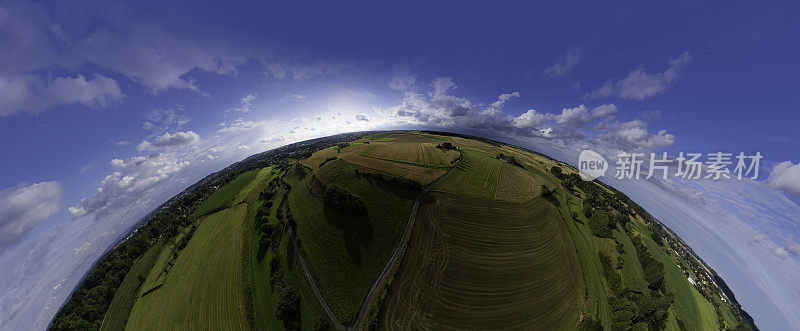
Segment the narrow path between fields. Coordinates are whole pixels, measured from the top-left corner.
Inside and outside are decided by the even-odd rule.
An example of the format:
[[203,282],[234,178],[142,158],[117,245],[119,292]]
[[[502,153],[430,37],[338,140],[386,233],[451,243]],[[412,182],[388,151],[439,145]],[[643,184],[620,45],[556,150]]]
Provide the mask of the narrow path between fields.
[[417,211],[421,201],[430,188],[437,184],[445,178],[460,164],[463,159],[463,152],[459,157],[458,161],[444,174],[423,188],[416,198],[402,237],[395,249],[390,259],[374,283],[364,300],[354,323],[348,326],[348,329],[355,330],[359,330],[364,317],[368,311],[371,301],[384,281],[389,272],[394,265],[398,257],[405,247],[408,241],[414,222]]
[[[440,182],[445,178],[460,164],[464,157],[460,150],[461,154],[457,162],[449,168],[447,172],[423,188],[417,196],[414,203],[402,237],[381,273],[375,281],[367,295],[363,301],[358,314],[354,322],[348,325],[344,325],[340,322],[327,304],[322,296],[301,252],[296,240],[293,230],[287,223],[285,226],[288,230],[292,244],[303,268],[304,272],[316,295],[319,302],[334,325],[337,330],[359,330],[372,300],[402,251],[406,245],[421,201],[424,196],[432,187]],[[285,197],[282,208],[284,216],[287,215],[288,195],[283,184],[283,179],[281,176],[280,185],[283,193]]]
[[[335,315],[327,304],[322,296],[301,252],[296,240],[292,227],[285,221],[285,228],[288,229],[290,239],[297,255],[311,286],[317,297],[319,302],[334,325],[339,330],[344,330],[345,328],[338,320]],[[284,217],[287,215],[288,195],[283,184],[283,177],[279,182],[284,196],[282,208]]]

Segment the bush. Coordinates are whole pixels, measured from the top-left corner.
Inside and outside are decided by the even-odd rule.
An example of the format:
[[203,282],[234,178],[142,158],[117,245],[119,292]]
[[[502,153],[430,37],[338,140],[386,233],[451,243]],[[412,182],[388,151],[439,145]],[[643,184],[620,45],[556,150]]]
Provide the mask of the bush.
[[299,314],[300,310],[300,299],[298,291],[292,286],[287,286],[282,292],[278,303],[276,306],[275,316],[279,319],[285,321],[285,322],[293,319]]
[[364,177],[370,179],[376,180],[392,185],[408,188],[415,190],[421,190],[424,186],[419,182],[403,178],[392,176],[387,175],[380,173],[361,171],[359,169],[355,169],[355,173],[357,177]]
[[587,314],[582,316],[582,319],[579,324],[577,329],[581,331],[602,331],[603,329],[601,322],[592,315]]
[[449,142],[445,142],[435,146],[438,148],[448,150],[456,150],[457,148]]
[[323,194],[323,200],[326,206],[339,211],[352,214],[360,214],[366,212],[366,207],[361,199],[344,189],[334,184],[330,184],[325,190]]
[[595,236],[606,238],[610,238],[612,236],[612,232],[611,227],[612,225],[607,213],[602,211],[597,212],[593,213],[589,220],[589,224],[592,232]]

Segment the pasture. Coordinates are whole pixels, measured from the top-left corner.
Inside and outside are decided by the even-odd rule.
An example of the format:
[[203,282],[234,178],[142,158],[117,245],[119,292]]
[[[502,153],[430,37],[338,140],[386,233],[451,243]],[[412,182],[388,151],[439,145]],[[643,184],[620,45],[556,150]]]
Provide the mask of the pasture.
[[242,247],[242,226],[247,207],[244,203],[205,217],[200,223],[194,235],[180,254],[161,287],[142,296],[138,299],[130,315],[126,329],[135,330],[174,329],[245,329],[249,327],[245,316],[241,261]]
[[192,215],[194,217],[199,217],[217,211],[230,205],[233,200],[242,189],[253,181],[254,177],[262,170],[258,169],[254,169],[240,175],[229,183],[220,188],[209,197],[206,200]]
[[676,313],[676,317],[688,325],[697,326],[699,329],[708,330],[717,328],[716,320],[716,316],[711,305],[688,281],[672,255],[667,253],[650,238],[650,232],[641,221],[635,221],[635,230],[640,234],[642,240],[648,248],[648,250],[654,259],[664,264],[665,280],[665,287],[668,292],[674,294],[674,303],[673,308]]
[[[291,172],[285,179],[292,187],[289,194],[289,207],[297,223],[297,233],[302,245],[304,255],[325,299],[342,322],[352,321],[364,297],[391,255],[394,248],[400,239],[416,195],[413,190],[356,177],[354,168],[345,164],[336,177],[325,177],[326,184],[335,183],[363,199],[367,212],[362,215],[347,214],[326,207],[320,198],[314,194],[308,185],[316,170],[302,177],[298,172]],[[327,164],[317,170],[321,171],[334,164]]]
[[409,162],[425,166],[444,167],[449,167],[452,163],[459,155],[458,151],[440,149],[436,147],[436,144],[427,142],[422,143],[416,142],[392,142],[394,143],[384,144],[373,150],[367,155],[377,158],[401,162]]
[[493,155],[466,149],[463,151],[464,159],[449,176],[436,185],[433,190],[457,194],[461,194],[490,200],[495,198],[501,166],[506,162],[495,159]]
[[140,258],[135,261],[128,272],[117,290],[101,325],[101,330],[123,330],[133,307],[139,294],[139,290],[143,282],[142,280],[147,276],[161,252],[166,239],[162,239],[149,248]]

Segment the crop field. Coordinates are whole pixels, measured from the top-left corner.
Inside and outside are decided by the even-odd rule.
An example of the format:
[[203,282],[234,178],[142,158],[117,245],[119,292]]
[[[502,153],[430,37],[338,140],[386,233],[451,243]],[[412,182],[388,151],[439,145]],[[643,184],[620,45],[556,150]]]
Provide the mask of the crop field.
[[554,206],[541,198],[528,203],[506,203],[436,192],[431,194],[420,210],[406,255],[384,307],[382,329],[562,329],[577,325],[582,304],[583,290],[577,258],[568,233]]
[[460,154],[456,151],[446,151],[436,147],[435,143],[399,142],[395,142],[381,146],[373,151],[368,155],[378,158],[396,161],[416,163],[423,165],[439,167],[449,167],[452,161],[456,159]]
[[352,164],[367,168],[373,169],[400,177],[420,182],[426,184],[431,182],[446,172],[446,168],[425,167],[408,163],[386,160],[370,157],[352,153],[346,153],[339,157]]
[[536,182],[530,174],[519,167],[503,162],[502,161],[499,173],[499,181],[494,199],[511,202],[526,202],[540,195],[540,184]]
[[134,306],[128,321],[127,329],[136,330],[169,329],[245,329],[249,327],[245,315],[241,273],[242,235],[242,222],[247,209],[246,203],[206,216],[200,223],[192,238],[180,254],[161,287],[139,298]]
[[500,169],[504,161],[498,160],[489,154],[467,149],[463,150],[464,159],[449,176],[435,186],[433,190],[457,194],[464,194],[489,200],[493,199],[496,194]]
[[[364,215],[355,215],[347,214],[325,207],[321,199],[311,194],[307,186],[309,181],[294,174],[285,178],[291,186],[289,201],[290,209],[297,223],[297,232],[304,251],[304,255],[325,299],[341,321],[346,322],[353,320],[367,292],[389,258],[401,237],[417,192],[407,189],[361,178],[357,178],[351,166],[346,166],[350,169],[341,171],[337,176],[328,179],[363,199],[368,212]],[[330,166],[326,164],[320,170]]]
[[233,200],[239,192],[241,192],[243,188],[252,182],[255,177],[260,171],[260,169],[254,169],[240,175],[231,182],[220,188],[209,197],[192,215],[196,217],[203,216],[209,213],[217,211],[230,205]]
[[310,168],[318,168],[321,164],[325,162],[327,158],[337,157],[339,153],[335,149],[327,148],[315,152],[309,157],[300,161],[300,163]]
[[[581,272],[585,287],[584,297],[587,311],[600,318],[603,323],[604,328],[610,329],[610,308],[607,295],[609,290],[597,252],[594,237],[583,214],[583,210],[580,204],[580,200],[568,194],[562,189],[558,189],[559,205],[563,221],[566,225],[576,249]],[[540,175],[543,180],[548,179],[553,181],[554,177],[548,173]],[[579,215],[578,220],[571,217],[573,213]]]
[[165,241],[163,238],[151,247],[138,259],[133,264],[117,290],[106,314],[104,318],[101,330],[123,330],[139,293],[142,282],[139,277],[143,279],[147,276],[149,271],[153,266],[164,245]]
[[235,205],[244,201],[248,200],[252,200],[252,196],[255,194],[256,195],[260,192],[273,177],[272,172],[273,169],[269,166],[258,171],[255,177],[243,188],[237,193],[235,197],[231,203],[231,205]]

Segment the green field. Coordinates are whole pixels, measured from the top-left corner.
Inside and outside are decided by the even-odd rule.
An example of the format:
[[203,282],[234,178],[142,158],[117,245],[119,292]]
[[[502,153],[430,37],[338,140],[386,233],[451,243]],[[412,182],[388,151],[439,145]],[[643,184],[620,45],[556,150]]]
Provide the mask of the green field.
[[681,320],[687,325],[693,325],[705,330],[717,329],[716,318],[711,305],[688,281],[672,256],[664,252],[661,247],[650,239],[650,233],[641,222],[635,222],[636,231],[642,234],[642,239],[648,248],[651,255],[657,260],[664,264],[665,278],[666,288],[669,293],[673,293],[675,297],[675,302],[673,306],[676,312],[676,317]]
[[[310,186],[310,179],[314,173],[303,176],[293,171],[285,178],[292,188],[289,195],[289,206],[297,223],[297,233],[302,244],[303,252],[325,299],[342,322],[352,321],[364,297],[384,266],[401,236],[416,195],[415,191],[357,177],[352,166],[346,166],[335,177],[321,177],[327,180],[326,185],[334,183],[363,198],[367,209],[366,215],[350,215],[325,207],[319,197],[315,195]],[[326,164],[320,170],[333,165]]]
[[622,283],[625,287],[637,292],[646,294],[649,293],[643,272],[633,244],[630,238],[621,226],[618,225],[617,229],[614,233],[616,238],[624,247],[625,254],[623,254],[624,264],[622,271]]
[[140,279],[145,279],[149,271],[153,266],[161,252],[166,240],[162,239],[148,249],[146,253],[139,258],[131,267],[130,271],[126,275],[116,292],[107,312],[104,318],[101,330],[123,330],[136,300],[138,296],[140,287],[144,283]]
[[209,213],[215,212],[230,205],[244,187],[250,184],[260,171],[259,169],[254,169],[240,175],[235,179],[226,185],[222,187],[209,197],[193,214],[194,217],[204,216]]
[[583,294],[577,259],[569,236],[554,206],[540,198],[528,203],[508,203],[434,192],[421,208],[404,262],[395,280],[386,304],[382,328],[387,329],[551,329],[577,325]]
[[126,329],[135,330],[174,329],[248,329],[245,313],[241,269],[241,248],[242,225],[247,207],[243,204],[206,216],[200,223],[194,235],[177,259],[161,287],[139,298],[130,315]]
[[[244,202],[247,200],[253,200],[253,195],[257,195],[265,187],[267,182],[273,178],[272,171],[274,170],[270,167],[267,167],[260,170],[256,171],[256,175],[238,192],[230,204],[235,205],[239,203]],[[249,174],[249,172],[242,175]],[[247,176],[242,179],[245,180]]]
[[[372,303],[364,327],[386,329],[574,329],[588,316],[599,319],[604,329],[611,329],[612,317],[619,317],[619,298],[629,298],[638,305],[646,299],[673,298],[661,307],[657,329],[678,330],[679,320],[692,329],[707,330],[735,326],[739,315],[717,297],[713,299],[720,310],[718,322],[713,305],[687,280],[680,266],[688,263],[667,246],[657,245],[649,235],[654,226],[639,215],[631,216],[627,225],[615,224],[610,238],[597,237],[583,210],[594,203],[590,194],[608,197],[614,190],[583,185],[567,190],[561,174],[549,168],[559,166],[564,174],[574,173],[574,168],[512,146],[497,146],[477,140],[411,132],[390,132],[365,136],[343,148],[327,147],[302,160],[290,159],[266,168],[247,171],[216,190],[193,212],[194,225],[182,226],[172,238],[156,237],[148,251],[135,261],[120,285],[105,316],[102,329],[251,329],[268,330],[333,328],[299,261],[303,257],[323,298],[337,319],[347,326],[355,320],[364,299],[400,241],[419,191],[408,179],[427,185],[443,175],[461,155],[461,162],[422,198],[408,242]],[[321,195],[333,183],[363,201],[366,212],[350,214],[326,206]],[[664,265],[664,289],[657,291],[650,290],[642,264],[653,267],[647,254]],[[286,299],[280,299],[287,289],[297,290],[299,307],[281,321],[276,312]],[[273,226],[272,245],[261,247],[260,240],[263,220]],[[290,188],[286,196],[274,181],[270,189],[275,196],[262,195],[270,182],[279,178]],[[294,249],[287,224],[295,224],[300,256]],[[459,150],[445,150],[435,147],[441,140],[453,143]],[[648,251],[639,257],[634,246],[640,237]],[[516,163],[496,158],[499,153],[514,157]],[[285,201],[291,217],[284,216],[281,202]],[[610,257],[605,269],[599,255]],[[272,207],[261,208],[267,196]],[[639,313],[634,322],[641,322],[647,318]],[[610,285],[619,275],[620,287]]]
[[500,167],[506,162],[495,159],[493,155],[471,150],[463,150],[464,159],[451,174],[435,187],[434,190],[439,191],[456,194],[464,194],[470,196],[491,200],[496,196]]

